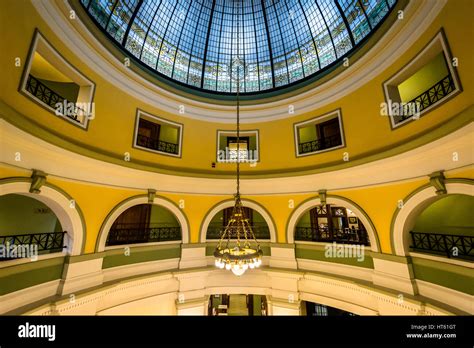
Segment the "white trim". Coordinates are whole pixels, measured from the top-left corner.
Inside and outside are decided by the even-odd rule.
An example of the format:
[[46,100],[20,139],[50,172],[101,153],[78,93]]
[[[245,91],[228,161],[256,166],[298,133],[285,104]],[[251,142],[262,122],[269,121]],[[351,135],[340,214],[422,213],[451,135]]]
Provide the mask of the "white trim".
[[[88,124],[89,119],[93,119],[94,115],[90,116],[82,116],[83,120],[80,122],[76,122],[70,118],[64,115],[57,115],[56,110],[34,96],[26,90],[26,86],[35,54],[37,52],[59,71],[70,79],[80,87],[78,97],[77,103],[89,103],[89,110],[86,110],[87,114],[92,112],[91,105],[95,89],[95,84],[62,57],[59,53],[44,37],[39,31],[36,31],[33,41],[31,51],[23,75],[23,79],[21,82],[21,91],[31,99],[38,103],[56,115],[73,124],[82,128],[86,129]],[[47,57],[54,57],[55,62],[50,62]],[[60,64],[56,64],[54,63],[60,62]]]
[[447,263],[472,269],[474,269],[474,264],[473,262],[465,261],[458,259],[456,259],[444,257],[433,255],[415,252],[409,252],[409,256],[417,258],[425,259],[440,262]]
[[[437,195],[436,190],[433,186],[429,186],[414,195],[404,202],[403,207],[398,211],[393,226],[393,245],[396,255],[401,256],[405,256],[409,254],[409,232],[413,227],[419,214],[427,207],[434,202],[439,199],[446,197],[446,195]],[[474,185],[463,183],[448,183],[446,185],[447,194],[461,194],[474,196]],[[450,259],[439,258],[445,262]]]
[[[335,110],[314,118],[294,124],[294,133],[295,149],[296,157],[302,157],[312,155],[337,149],[345,147],[345,140],[342,120],[341,109]],[[307,153],[299,154],[299,134],[298,129],[310,124],[314,126],[316,125],[336,118],[338,119],[339,129],[340,131],[341,145],[317,151]]]
[[[242,123],[264,122],[279,119],[288,118],[288,104],[294,105],[295,114],[303,114],[325,106],[348,95],[376,77],[388,68],[416,42],[432,23],[446,4],[447,0],[437,1],[410,1],[404,10],[404,20],[396,20],[391,27],[366,54],[339,74],[318,87],[289,98],[269,103],[258,102],[254,105],[241,107]],[[201,102],[178,96],[156,85],[134,73],[107,50],[94,36],[79,19],[72,21],[67,18],[72,9],[68,2],[41,0],[33,2],[34,7],[53,32],[62,34],[59,38],[67,46],[81,53],[81,58],[85,64],[112,84],[140,101],[169,113],[176,113],[179,105],[186,105],[185,117],[221,123],[233,123],[235,119],[235,107]]]
[[[391,94],[388,89],[389,86],[397,87],[398,86],[393,84],[398,84],[404,81],[407,77],[407,75],[414,75],[419,69],[420,64],[425,65],[419,62],[424,59],[427,54],[436,49],[434,46],[439,44],[443,54],[447,63],[447,67],[454,82],[455,88],[449,95],[444,98],[439,100],[422,111],[420,113],[419,117],[421,117],[432,109],[440,105],[441,102],[445,102],[447,97],[449,99],[461,91],[461,87],[458,78],[457,74],[452,64],[450,64],[452,58],[448,49],[448,45],[441,31],[428,43],[429,44],[392,77],[383,84],[383,88],[386,102],[393,100],[390,95]],[[408,118],[396,124],[394,123],[394,119],[392,113],[392,109],[388,107],[388,111],[392,128],[394,129],[413,120],[413,118]]]
[[110,246],[106,246],[104,249],[105,251],[109,250],[122,249],[127,247],[129,248],[149,246],[164,245],[181,245],[182,241],[168,241],[164,242],[156,242],[146,243],[126,244]]
[[[269,228],[270,236],[270,242],[276,243],[276,229],[274,225],[271,217],[267,211],[263,207],[256,203],[250,200],[246,199],[241,199],[242,203],[244,207],[250,208],[256,211],[263,217]],[[212,210],[208,212],[202,223],[200,234],[200,243],[206,243],[206,236],[208,227],[212,219],[217,213],[226,208],[233,207],[235,202],[232,200],[227,200],[216,205]]]
[[[341,206],[350,209],[356,215],[363,224],[366,229],[370,242],[370,250],[374,252],[378,252],[379,251],[376,238],[376,233],[373,229],[373,226],[360,209],[351,203],[345,200],[335,197],[327,197],[326,200],[327,204],[332,204],[337,206]],[[287,225],[287,243],[291,244],[295,243],[294,236],[295,227],[301,216],[312,208],[322,203],[319,197],[308,200],[296,208],[291,215]]]
[[[143,196],[124,201],[114,208],[114,212],[109,216],[106,219],[103,223],[99,232],[99,237],[97,252],[101,252],[105,250],[106,240],[111,227],[114,222],[124,211],[133,206],[141,204],[148,204],[148,197]],[[152,204],[161,206],[167,209],[172,213],[178,221],[181,227],[182,243],[189,243],[189,227],[186,218],[181,210],[168,200],[156,196]],[[136,246],[135,244],[131,244],[130,247]],[[121,248],[124,248],[122,244]]]
[[[170,121],[138,109],[137,112],[135,125],[134,136],[133,147],[139,149],[164,155],[175,157],[181,157],[182,149],[183,126],[182,124]],[[173,127],[178,128],[179,135],[178,136],[178,150],[179,148],[178,154],[174,154],[152,149],[138,145],[137,144],[137,140],[139,125],[139,121],[142,115],[155,120],[158,121],[157,124],[167,124]]]
[[133,276],[141,275],[163,271],[173,270],[178,269],[179,263],[179,258],[172,258],[174,259],[153,260],[155,261],[142,262],[120,266],[102,269],[103,281],[104,283],[115,280],[119,280],[125,278]]
[[342,264],[338,263],[298,258],[296,259],[299,270],[305,270],[319,272],[327,274],[336,275],[372,282],[374,270],[372,269],[356,266]]
[[474,296],[464,293],[432,283],[417,279],[415,280],[418,290],[419,294],[428,298],[433,299],[440,302],[461,310],[470,314],[474,314]]
[[[257,158],[253,158],[249,160],[242,159],[239,163],[251,163],[260,161],[259,137],[259,136],[259,129],[254,130],[241,130],[239,135],[243,137],[248,136],[250,137],[255,136],[256,140],[256,150],[248,150],[251,151],[256,151],[257,155]],[[216,154],[217,154],[216,161],[218,163],[226,164],[227,163],[235,163],[237,162],[232,162],[220,161],[219,159],[220,143],[220,139],[221,135],[231,137],[235,137],[237,134],[237,132],[233,130],[217,130],[217,140],[216,145],[217,143]]]
[[[241,195],[255,195],[313,193],[320,188],[332,191],[394,183],[404,180],[418,179],[442,168],[447,172],[472,165],[472,134],[474,134],[474,123],[471,123],[439,139],[400,154],[371,162],[335,171],[286,177],[260,178],[256,173],[254,179],[241,179]],[[160,192],[191,194],[232,195],[235,189],[235,179],[231,178],[222,179],[164,174],[130,168],[120,165],[110,163],[84,156],[51,144],[17,128],[0,118],[0,132],[2,132],[2,150],[0,154],[1,161],[16,168],[28,170],[34,168],[46,170],[52,176],[102,185],[109,187],[114,186],[133,189],[150,189],[150,183],[158,183]],[[15,152],[22,152],[22,162],[15,161]],[[452,155],[455,150],[459,155],[458,161],[452,161]],[[297,167],[292,174],[297,173]]]
[[59,257],[63,257],[67,255],[67,252],[62,251],[64,252],[58,252],[40,255],[38,255],[37,261],[33,261],[29,258],[21,258],[5,261],[0,262],[0,269],[2,268],[24,264],[32,262],[36,262],[40,261],[54,258]]
[[[70,198],[66,197],[63,193],[49,186],[44,185],[40,188],[40,192],[37,194],[30,193],[29,191],[31,184],[30,182],[19,181],[2,184],[0,186],[0,196],[10,194],[17,194],[26,196],[42,202],[52,210],[60,222],[61,224],[62,230],[67,232],[65,240],[67,247],[67,254],[72,255],[80,255],[81,253],[85,231],[85,226],[83,226],[81,216],[76,208],[77,202],[71,207]],[[17,262],[21,263],[20,258]]]

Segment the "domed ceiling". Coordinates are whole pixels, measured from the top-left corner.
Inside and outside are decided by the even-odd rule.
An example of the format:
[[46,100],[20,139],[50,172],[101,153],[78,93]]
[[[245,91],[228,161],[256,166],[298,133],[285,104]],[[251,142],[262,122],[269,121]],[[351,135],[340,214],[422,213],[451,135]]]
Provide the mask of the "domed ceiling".
[[245,72],[244,78],[240,79],[240,93],[254,93],[282,88],[312,77],[338,62],[353,51],[388,15],[397,0],[191,0],[81,0],[82,5],[100,28],[121,47],[143,64],[167,78],[190,87],[210,92],[235,93],[237,81],[231,78],[230,62],[237,57],[244,62]]

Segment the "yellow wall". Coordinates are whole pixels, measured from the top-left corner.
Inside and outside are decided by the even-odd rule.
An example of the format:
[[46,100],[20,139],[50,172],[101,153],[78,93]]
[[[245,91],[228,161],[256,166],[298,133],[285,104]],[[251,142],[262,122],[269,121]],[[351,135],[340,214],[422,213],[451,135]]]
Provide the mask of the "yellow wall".
[[[69,141],[78,143],[80,147],[109,154],[117,159],[122,159],[126,151],[131,154],[132,162],[123,164],[132,165],[136,162],[146,161],[157,167],[166,166],[176,171],[199,172],[203,175],[233,173],[234,167],[230,164],[218,163],[214,170],[209,164],[215,161],[216,130],[229,128],[228,124],[210,123],[189,118],[178,113],[178,104],[175,113],[171,114],[146,104],[115,87],[113,83],[94,72],[82,59],[83,55],[78,53],[75,48],[68,48],[39,16],[30,2],[6,1],[0,16],[0,22],[4,28],[15,28],[15,30],[2,30],[0,65],[2,69],[2,85],[0,91],[0,99],[31,121],[36,122]],[[277,175],[283,170],[296,172],[302,168],[322,167],[330,163],[343,163],[343,153],[348,152],[352,158],[362,157],[401,144],[443,123],[471,105],[474,88],[474,72],[471,47],[465,43],[465,38],[472,36],[472,2],[468,0],[448,1],[441,14],[408,51],[399,57],[394,64],[359,89],[337,101],[308,113],[277,121],[249,124],[244,125],[246,129],[260,129],[260,161],[258,167],[243,166],[243,174],[257,174],[261,173]],[[381,84],[406,64],[430,41],[442,26],[445,31],[453,54],[460,62],[458,69],[464,91],[460,94],[416,122],[412,122],[396,130],[391,130],[387,116],[380,116],[380,103],[385,101]],[[96,105],[96,118],[91,121],[87,131],[78,128],[42,108],[17,91],[35,27],[39,29],[50,42],[69,61],[97,85],[94,101]],[[293,124],[331,111],[341,107],[347,147],[311,156],[295,158]],[[136,108],[184,124],[182,159],[132,148]],[[22,66],[16,67],[13,60],[17,57],[21,58]],[[19,123],[21,118],[10,116],[11,122]],[[278,151],[271,145],[278,139]],[[39,129],[28,130],[38,135]],[[1,108],[0,113],[9,113]]]

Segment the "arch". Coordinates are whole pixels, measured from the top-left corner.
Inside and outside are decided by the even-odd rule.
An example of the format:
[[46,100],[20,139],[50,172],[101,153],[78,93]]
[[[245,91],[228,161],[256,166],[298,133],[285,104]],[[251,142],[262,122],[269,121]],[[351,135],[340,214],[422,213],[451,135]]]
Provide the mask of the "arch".
[[[241,199],[242,203],[244,207],[250,208],[258,212],[264,219],[268,226],[270,234],[270,243],[276,243],[276,230],[275,225],[271,216],[268,212],[263,206],[256,202],[248,199]],[[200,243],[206,243],[206,238],[207,230],[212,219],[218,212],[226,208],[233,207],[234,205],[234,199],[224,201],[220,202],[213,207],[211,209],[206,215],[201,225],[200,232]]]
[[[392,246],[392,253],[399,256],[405,256],[409,255],[409,242],[408,233],[413,227],[419,214],[431,204],[439,199],[447,196],[436,194],[436,188],[430,185],[425,185],[410,193],[403,201],[403,207],[395,212],[392,221],[390,235]],[[474,196],[474,180],[466,179],[447,179],[445,183],[447,194],[461,194]]]
[[[0,180],[0,195],[15,194],[26,196],[37,200],[43,203],[51,209],[61,223],[63,230],[67,232],[66,239],[66,253],[69,255],[79,255],[83,252],[85,243],[86,227],[83,215],[81,209],[71,196],[61,189],[49,183],[45,183],[40,189],[40,193],[30,193],[31,178],[8,178]],[[70,203],[74,201],[73,205]]]
[[[126,199],[114,207],[109,213],[102,224],[96,244],[96,252],[100,252],[105,250],[105,246],[108,234],[114,222],[124,211],[133,206],[141,204],[148,204],[148,195],[138,195]],[[189,224],[187,218],[179,207],[173,202],[163,197],[155,196],[152,204],[161,206],[172,212],[180,224],[182,237],[182,243],[185,244],[189,243]]]
[[[354,212],[364,225],[367,231],[369,237],[371,250],[375,252],[379,252],[380,246],[377,233],[375,227],[366,212],[361,207],[351,200],[344,197],[333,195],[327,195],[326,200],[327,204],[333,204],[342,206],[348,208]],[[296,225],[301,216],[316,205],[320,205],[321,201],[319,197],[314,197],[302,202],[293,212],[290,217],[287,224],[287,243],[294,243],[294,233]]]

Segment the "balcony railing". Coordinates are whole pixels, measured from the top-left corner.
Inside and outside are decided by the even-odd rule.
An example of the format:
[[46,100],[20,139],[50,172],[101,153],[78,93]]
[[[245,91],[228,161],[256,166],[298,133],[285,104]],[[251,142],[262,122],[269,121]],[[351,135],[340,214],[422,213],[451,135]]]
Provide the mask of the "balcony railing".
[[[47,105],[56,110],[58,102],[62,105],[72,103],[54,91],[38,80],[38,79],[29,74],[26,85],[26,90],[33,96]],[[86,112],[77,106],[74,106],[74,113],[65,112],[63,115],[79,123],[81,122],[78,117],[79,111]]]
[[449,258],[460,258],[474,260],[474,236],[458,235],[454,235],[431,233],[416,232],[410,231],[411,243],[410,247],[412,251],[419,251],[446,256]]
[[30,255],[33,253],[43,254],[57,252],[61,252],[66,247],[64,244],[64,237],[67,232],[50,232],[46,233],[38,233],[4,236],[0,236],[0,243],[3,247],[4,252],[0,256],[0,261],[9,260],[19,258],[33,257],[38,255]]
[[370,242],[366,230],[345,228],[343,229],[330,229],[322,230],[317,228],[311,227],[295,227],[295,240],[300,241],[327,242],[334,242],[344,244],[357,244],[369,246]]
[[[255,236],[259,240],[270,240],[270,234],[268,226],[264,223],[255,223],[251,226]],[[208,240],[213,240],[220,239],[222,233],[225,228],[225,225],[223,228],[222,224],[210,224],[207,229],[206,238]]]
[[137,137],[137,145],[161,152],[173,154],[178,154],[179,152],[179,146],[180,145],[167,142],[160,140],[153,139],[149,137],[142,135],[139,134]]
[[335,135],[328,137],[308,142],[302,143],[301,142],[298,146],[299,150],[299,154],[309,153],[318,151],[330,148],[341,145],[342,143],[341,137],[338,133],[338,135]]
[[179,241],[182,239],[181,232],[181,227],[162,224],[155,224],[151,226],[146,226],[142,224],[121,224],[112,228],[109,233],[106,244],[107,246],[118,245],[144,243],[174,241]]
[[398,122],[405,120],[415,115],[416,112],[421,112],[442,99],[448,95],[455,90],[454,82],[451,76],[452,75],[448,75],[442,79],[425,91],[418,96],[407,103],[403,105],[403,109],[400,113],[400,117]]

